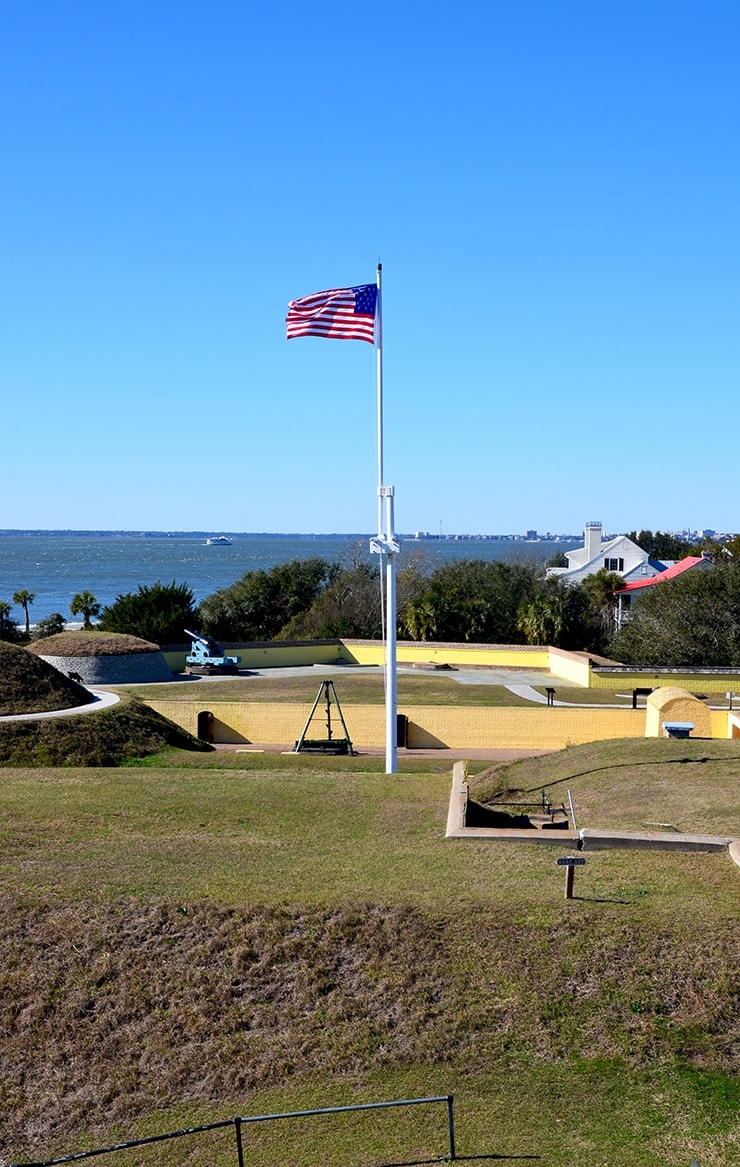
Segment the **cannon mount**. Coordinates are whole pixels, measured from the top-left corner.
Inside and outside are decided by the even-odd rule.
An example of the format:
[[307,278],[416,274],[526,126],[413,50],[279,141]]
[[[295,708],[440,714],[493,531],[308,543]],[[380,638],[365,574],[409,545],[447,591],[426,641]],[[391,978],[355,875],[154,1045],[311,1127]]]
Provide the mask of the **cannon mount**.
[[186,634],[192,638],[191,652],[186,656],[186,673],[193,675],[233,675],[238,674],[239,656],[226,656],[223,649],[214,639],[207,635],[195,633],[185,628]]

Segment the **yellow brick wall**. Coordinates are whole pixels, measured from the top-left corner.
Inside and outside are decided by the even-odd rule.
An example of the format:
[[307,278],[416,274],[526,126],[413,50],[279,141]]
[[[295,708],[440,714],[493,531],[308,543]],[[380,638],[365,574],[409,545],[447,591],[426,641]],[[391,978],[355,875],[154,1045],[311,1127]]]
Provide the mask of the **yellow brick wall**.
[[[412,706],[398,709],[409,717],[408,742],[410,748],[559,749],[567,745],[611,738],[644,736],[646,711],[617,708],[601,710],[534,706],[530,708],[468,708],[437,706]],[[154,709],[190,732],[196,735],[198,713],[207,709],[214,715],[214,741],[224,743],[255,743],[292,746],[302,731],[311,708],[311,704],[287,703],[261,703],[193,702],[152,700],[147,703]],[[385,712],[383,706],[352,706],[342,708],[350,737],[358,748],[369,746],[383,747],[385,738]],[[326,734],[320,711],[312,723],[309,736],[319,738]],[[342,736],[341,723],[332,721],[334,737]]]
[[635,687],[678,687],[694,693],[723,693],[734,690],[740,693],[740,676],[720,673],[711,676],[688,672],[678,673],[657,668],[652,672],[643,672],[639,673],[621,672],[616,673],[592,671],[591,675],[590,688],[629,693]]
[[662,736],[664,722],[683,722],[693,724],[692,737],[707,738],[712,737],[712,720],[711,713],[707,706],[687,691],[674,686],[658,689],[647,697],[646,708],[645,735],[649,737]]
[[561,749],[568,745],[613,738],[644,736],[645,710],[564,708],[535,706],[531,708],[480,707],[465,709],[453,707],[409,707],[409,744],[411,748],[433,747],[438,744],[457,749]]
[[[282,644],[277,643],[231,647],[224,646],[226,655],[239,656],[241,668],[293,667],[316,664],[334,664],[339,661],[361,665],[382,666],[385,662],[385,651],[382,642],[346,640],[329,643]],[[550,651],[547,647],[506,646],[435,645],[426,642],[397,642],[397,660],[399,664],[444,664],[462,667],[517,667],[548,670]],[[184,671],[187,652],[182,650],[164,652],[168,666],[174,672]]]

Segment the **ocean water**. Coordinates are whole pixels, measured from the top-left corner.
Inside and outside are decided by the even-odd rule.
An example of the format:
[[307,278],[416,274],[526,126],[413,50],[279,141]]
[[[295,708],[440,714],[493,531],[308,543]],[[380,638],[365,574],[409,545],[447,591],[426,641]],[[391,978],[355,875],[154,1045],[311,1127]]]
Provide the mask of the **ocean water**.
[[[57,611],[67,618],[73,595],[89,589],[103,606],[111,604],[119,594],[134,591],[141,585],[176,582],[189,584],[197,603],[216,590],[231,585],[246,572],[313,556],[348,564],[360,556],[370,558],[368,535],[233,535],[231,546],[207,546],[204,534],[172,535],[113,533],[76,534],[55,532],[33,533],[0,532],[0,599],[12,603],[13,593],[26,589],[36,594],[29,612],[32,623]],[[482,539],[408,539],[402,540],[402,559],[419,561],[428,571],[453,559],[479,559],[542,564],[559,549],[567,551],[580,544],[576,541],[547,542]],[[12,616],[19,624],[24,620],[22,609],[14,605]]]

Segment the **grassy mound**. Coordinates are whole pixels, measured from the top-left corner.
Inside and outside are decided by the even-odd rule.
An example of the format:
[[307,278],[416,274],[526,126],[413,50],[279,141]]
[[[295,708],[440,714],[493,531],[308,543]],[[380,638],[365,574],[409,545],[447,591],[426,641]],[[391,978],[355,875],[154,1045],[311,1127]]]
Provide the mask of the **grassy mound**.
[[87,689],[67,677],[26,649],[0,641],[0,716],[5,716],[67,709],[88,703],[94,699]]
[[[223,1118],[373,1100],[455,1092],[462,1154],[483,1159],[532,1157],[554,1166],[664,1167],[694,1154],[703,1167],[723,1167],[737,1160],[738,967],[737,870],[725,855],[594,853],[578,875],[577,898],[566,903],[553,854],[542,848],[448,841],[443,837],[450,773],[388,776],[283,762],[283,772],[261,769],[262,756],[245,754],[241,773],[212,754],[213,767],[4,771],[0,845],[0,1024],[3,1034],[1,1151],[14,1163]],[[279,1153],[274,1127],[250,1135],[245,1167],[276,1161],[324,1167],[430,1160],[443,1149],[420,1130],[401,1148],[369,1145],[379,1121],[349,1147],[313,1127],[299,1125],[292,1153]],[[706,765],[665,766],[676,796],[706,782]],[[217,1149],[200,1141],[185,1158],[222,1167],[234,1162],[233,1141]],[[162,1167],[184,1162],[182,1144],[156,1152]]]
[[132,759],[144,757],[170,747],[188,750],[208,751],[212,748],[136,700],[123,698],[115,707],[85,714],[29,721],[0,723],[0,766],[26,767],[33,766],[118,766]]
[[[58,1129],[105,1128],[111,1121],[126,1123],[172,1099],[221,1102],[298,1079],[336,1080],[440,1065],[447,1075],[481,1075],[494,1065],[547,1064],[566,1068],[582,1059],[618,1065],[622,1074],[656,1072],[659,1067],[695,1077],[720,1075],[728,1111],[740,1098],[732,1083],[738,1010],[732,987],[740,956],[737,929],[695,921],[680,945],[669,931],[647,931],[613,909],[594,920],[584,908],[546,927],[499,910],[476,910],[465,918],[406,905],[367,903],[318,907],[251,905],[247,908],[194,903],[116,901],[96,910],[88,904],[6,906],[2,972],[4,1059],[14,1070],[5,1098],[5,1148],[32,1150]],[[41,1098],[54,1098],[54,1107],[38,1107]]]
[[33,642],[29,647],[30,651],[46,656],[59,656],[82,657],[106,655],[122,655],[141,653],[160,652],[159,645],[128,634],[79,630],[67,631]]

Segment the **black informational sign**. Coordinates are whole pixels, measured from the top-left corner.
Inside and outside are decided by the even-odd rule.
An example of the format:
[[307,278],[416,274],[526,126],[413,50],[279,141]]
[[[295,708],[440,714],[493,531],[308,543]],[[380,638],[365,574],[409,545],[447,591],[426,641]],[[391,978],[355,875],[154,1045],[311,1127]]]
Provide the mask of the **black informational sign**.
[[558,866],[571,867],[586,865],[586,857],[566,856],[557,858],[556,862]]

